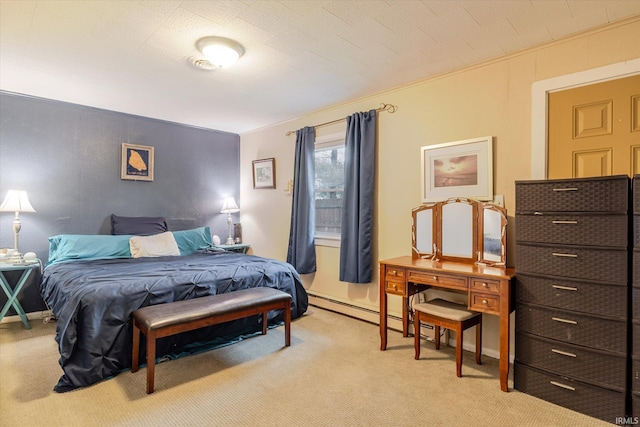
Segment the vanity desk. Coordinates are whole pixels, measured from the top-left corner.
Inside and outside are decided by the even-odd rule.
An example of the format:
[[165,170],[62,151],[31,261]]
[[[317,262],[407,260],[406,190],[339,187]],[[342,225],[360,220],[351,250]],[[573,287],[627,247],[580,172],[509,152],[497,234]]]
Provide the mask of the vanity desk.
[[387,294],[402,296],[402,314],[403,336],[408,337],[409,321],[409,299],[413,294],[429,288],[444,288],[452,290],[466,292],[468,296],[468,306],[471,310],[500,316],[500,384],[502,391],[508,391],[510,314],[512,310],[511,297],[511,279],[515,273],[514,269],[482,266],[472,264],[449,261],[436,261],[425,259],[413,259],[410,255],[396,258],[380,261],[380,324],[381,350],[385,350],[387,343]]
[[412,255],[380,261],[380,326],[381,350],[387,350],[387,298],[389,294],[402,297],[402,326],[404,338],[409,335],[410,296],[432,287],[466,294],[468,298],[467,306],[470,310],[499,316],[500,322],[500,384],[502,391],[508,392],[510,324],[510,314],[513,310],[511,291],[511,280],[515,274],[514,268],[505,268],[506,252],[506,228],[507,220],[505,208],[468,199],[452,199],[445,201],[422,205],[412,210]]

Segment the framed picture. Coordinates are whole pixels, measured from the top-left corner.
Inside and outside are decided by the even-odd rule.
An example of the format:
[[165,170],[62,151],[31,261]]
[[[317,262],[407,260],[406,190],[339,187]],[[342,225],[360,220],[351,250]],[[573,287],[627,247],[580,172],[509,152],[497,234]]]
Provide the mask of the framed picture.
[[486,201],[493,200],[493,159],[492,136],[477,138],[421,147],[422,175],[421,195],[423,203],[449,199],[453,197],[463,197]]
[[267,159],[256,160],[252,161],[253,169],[253,189],[276,189],[276,181],[275,158],[269,158]]
[[154,177],[154,147],[138,145],[123,143],[121,150],[121,179],[126,180],[130,180],[153,181]]

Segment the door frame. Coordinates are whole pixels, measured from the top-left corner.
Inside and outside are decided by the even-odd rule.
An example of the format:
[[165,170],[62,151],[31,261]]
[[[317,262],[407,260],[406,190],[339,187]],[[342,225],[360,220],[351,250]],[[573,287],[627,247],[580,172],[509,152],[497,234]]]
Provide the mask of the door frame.
[[546,179],[548,170],[547,157],[548,140],[547,136],[548,124],[548,94],[553,92],[636,75],[640,74],[640,58],[638,58],[593,69],[534,82],[532,86],[532,116],[531,139],[531,179]]

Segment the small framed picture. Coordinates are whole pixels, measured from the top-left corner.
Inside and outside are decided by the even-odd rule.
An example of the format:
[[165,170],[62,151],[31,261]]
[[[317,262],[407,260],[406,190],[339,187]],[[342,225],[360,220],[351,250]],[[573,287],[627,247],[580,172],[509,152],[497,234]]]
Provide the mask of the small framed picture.
[[263,159],[252,161],[253,169],[253,189],[276,189],[276,181],[275,158]]
[[121,179],[126,180],[154,181],[154,147],[123,143],[121,151]]

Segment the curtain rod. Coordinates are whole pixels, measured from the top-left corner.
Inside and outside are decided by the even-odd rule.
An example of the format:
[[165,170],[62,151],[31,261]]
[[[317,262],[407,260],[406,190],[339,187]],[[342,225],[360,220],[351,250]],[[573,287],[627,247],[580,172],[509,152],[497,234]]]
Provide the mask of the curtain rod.
[[[397,106],[396,106],[392,104],[381,103],[381,107],[377,108],[376,111],[387,111],[390,113],[395,113],[397,110]],[[321,127],[341,122],[342,121],[346,120],[346,118],[340,118],[342,119],[337,119],[332,121],[323,123],[313,126],[315,128]],[[293,131],[289,131],[284,135],[289,136],[295,133],[296,132],[294,129]]]

